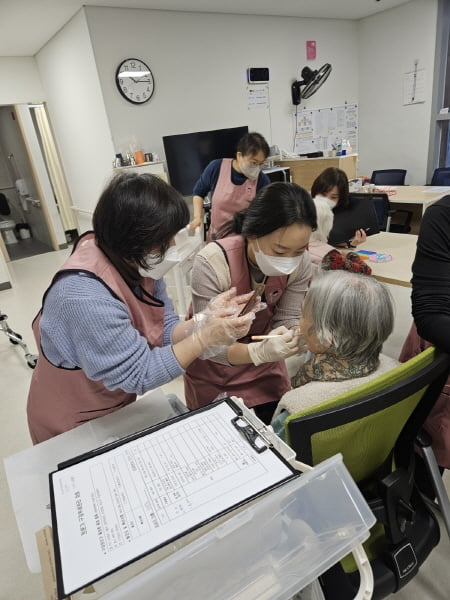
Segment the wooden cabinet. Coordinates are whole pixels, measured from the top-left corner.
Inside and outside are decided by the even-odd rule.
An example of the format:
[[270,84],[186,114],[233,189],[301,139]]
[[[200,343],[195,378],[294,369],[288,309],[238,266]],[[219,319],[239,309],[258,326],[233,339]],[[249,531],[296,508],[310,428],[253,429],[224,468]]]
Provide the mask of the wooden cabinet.
[[300,185],[310,191],[313,182],[322,171],[330,167],[336,167],[343,170],[347,175],[350,180],[356,178],[356,173],[357,155],[354,154],[346,156],[325,158],[308,158],[286,159],[275,161],[276,165],[290,168],[291,181]]

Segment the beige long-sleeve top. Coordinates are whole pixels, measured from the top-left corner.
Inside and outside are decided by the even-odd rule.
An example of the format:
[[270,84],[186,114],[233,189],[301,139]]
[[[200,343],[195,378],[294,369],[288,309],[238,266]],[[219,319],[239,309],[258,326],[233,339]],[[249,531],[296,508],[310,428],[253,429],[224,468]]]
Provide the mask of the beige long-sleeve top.
[[[230,270],[223,252],[217,244],[213,242],[205,246],[195,257],[191,275],[192,302],[194,313],[200,312],[205,309],[209,301],[219,294],[230,289],[231,285],[231,277]],[[288,328],[297,327],[301,314],[301,308],[311,277],[311,259],[306,251],[302,256],[299,267],[288,277],[287,285],[280,300],[276,306],[272,322],[273,328],[283,325]],[[264,281],[264,274],[256,267],[249,265],[252,285],[252,290],[257,283]],[[225,351],[211,359],[221,364],[229,365]]]

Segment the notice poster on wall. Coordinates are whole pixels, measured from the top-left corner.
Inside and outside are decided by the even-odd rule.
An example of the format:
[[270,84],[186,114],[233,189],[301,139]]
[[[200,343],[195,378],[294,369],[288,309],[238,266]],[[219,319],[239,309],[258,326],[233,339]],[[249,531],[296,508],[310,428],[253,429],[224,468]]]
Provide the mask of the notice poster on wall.
[[269,85],[254,85],[252,86],[247,86],[247,106],[249,110],[260,109],[260,108],[267,109],[270,107],[269,94]]
[[414,69],[416,70],[404,74],[403,79],[403,105],[416,104],[425,102],[426,85],[425,74],[425,69]]
[[294,153],[303,154],[320,151],[327,151],[337,147],[344,139],[349,142],[353,153],[358,153],[358,104],[347,104],[340,106],[310,110],[298,110],[295,116],[295,136]]

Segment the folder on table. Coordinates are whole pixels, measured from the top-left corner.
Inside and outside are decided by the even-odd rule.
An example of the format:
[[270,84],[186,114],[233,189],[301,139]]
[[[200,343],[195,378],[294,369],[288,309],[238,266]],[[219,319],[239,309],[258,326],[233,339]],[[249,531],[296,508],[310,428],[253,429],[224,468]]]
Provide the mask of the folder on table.
[[143,557],[298,476],[298,472],[272,445],[262,432],[243,415],[242,410],[232,399],[226,398],[196,411],[185,414],[143,431],[99,448],[60,465],[57,471],[50,474],[50,487],[58,598],[62,598]]

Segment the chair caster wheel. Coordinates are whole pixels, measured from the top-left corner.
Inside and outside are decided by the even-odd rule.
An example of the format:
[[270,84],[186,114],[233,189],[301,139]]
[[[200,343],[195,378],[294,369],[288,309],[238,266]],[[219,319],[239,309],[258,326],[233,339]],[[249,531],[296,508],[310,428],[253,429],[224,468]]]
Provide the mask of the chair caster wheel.
[[34,369],[36,365],[38,356],[33,355],[28,355],[26,356],[27,364],[31,369]]
[[[15,336],[17,338],[21,340],[22,340],[22,336],[21,335],[14,332],[11,332],[11,334]],[[17,345],[19,342],[10,338],[9,339],[10,343]]]

